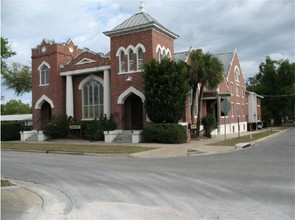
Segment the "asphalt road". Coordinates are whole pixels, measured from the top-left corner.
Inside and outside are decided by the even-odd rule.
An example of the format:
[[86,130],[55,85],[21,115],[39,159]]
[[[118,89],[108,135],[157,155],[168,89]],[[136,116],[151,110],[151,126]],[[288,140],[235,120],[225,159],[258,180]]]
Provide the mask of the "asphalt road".
[[44,212],[39,217],[45,219],[182,219],[294,219],[295,197],[295,146],[294,142],[295,129],[291,128],[283,134],[260,143],[246,150],[223,154],[165,159],[149,159],[67,155],[13,152],[2,151],[1,159],[2,171],[2,176],[25,181],[33,182],[36,190],[44,198],[45,204]]

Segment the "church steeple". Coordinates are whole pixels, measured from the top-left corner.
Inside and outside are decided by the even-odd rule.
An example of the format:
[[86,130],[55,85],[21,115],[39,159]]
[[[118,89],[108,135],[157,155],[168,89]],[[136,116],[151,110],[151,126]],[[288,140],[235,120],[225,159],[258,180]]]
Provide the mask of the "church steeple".
[[143,0],[140,1],[139,11],[142,12],[146,12],[144,6]]

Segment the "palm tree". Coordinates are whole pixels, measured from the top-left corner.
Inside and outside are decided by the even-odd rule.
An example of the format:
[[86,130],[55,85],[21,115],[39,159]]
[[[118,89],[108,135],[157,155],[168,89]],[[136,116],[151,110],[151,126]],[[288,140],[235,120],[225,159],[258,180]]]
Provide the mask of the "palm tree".
[[201,50],[195,50],[191,52],[188,63],[189,67],[189,78],[190,84],[192,88],[192,94],[191,117],[191,123],[194,124],[195,100],[198,87],[200,84],[200,91],[198,99],[198,110],[197,123],[196,136],[199,137],[200,135],[201,116],[202,102],[203,95],[205,87],[209,89],[216,89],[220,83],[223,79],[223,65],[219,59],[213,55],[209,53],[204,54]]

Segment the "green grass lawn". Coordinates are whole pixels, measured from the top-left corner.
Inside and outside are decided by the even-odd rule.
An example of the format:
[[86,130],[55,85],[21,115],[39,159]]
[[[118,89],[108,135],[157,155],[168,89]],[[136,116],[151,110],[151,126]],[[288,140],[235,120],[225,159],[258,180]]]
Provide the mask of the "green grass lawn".
[[241,136],[240,138],[234,138],[228,139],[224,141],[214,142],[216,143],[209,144],[207,145],[214,146],[234,146],[238,143],[246,142],[250,142],[263,138],[272,134],[278,133],[280,131],[275,131],[275,130],[273,131],[266,131],[258,133],[254,133],[252,134],[252,138],[251,140],[250,135]]
[[86,145],[80,144],[63,144],[57,143],[59,144],[52,143],[54,144],[48,143],[24,143],[26,142],[21,143],[1,142],[1,149],[4,150],[26,151],[30,151],[53,152],[68,152],[80,154],[88,153],[107,154],[129,154],[134,153],[151,150],[157,148],[145,147],[133,146],[111,145],[90,145],[84,144]]

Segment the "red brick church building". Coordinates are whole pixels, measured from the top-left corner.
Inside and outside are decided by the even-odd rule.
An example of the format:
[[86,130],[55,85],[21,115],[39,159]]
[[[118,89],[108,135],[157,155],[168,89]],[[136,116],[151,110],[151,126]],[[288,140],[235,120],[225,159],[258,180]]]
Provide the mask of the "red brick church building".
[[77,119],[90,120],[97,118],[104,114],[108,116],[112,115],[119,129],[141,129],[148,120],[146,116],[143,103],[145,99],[143,92],[142,64],[152,59],[160,59],[165,56],[174,59],[174,40],[179,36],[174,33],[163,26],[146,12],[141,4],[140,11],[116,27],[109,31],[104,32],[105,35],[110,37],[110,53],[106,55],[86,49],[80,49],[70,40],[63,44],[43,40],[40,45],[32,49],[33,101],[33,117],[34,129],[42,129],[52,116],[63,115],[72,116]]
[[[190,52],[174,53],[174,41],[178,36],[145,12],[142,1],[138,12],[111,30],[103,33],[110,38],[110,50],[108,54],[97,53],[87,49],[80,49],[70,40],[65,43],[56,43],[52,41],[43,40],[37,47],[32,49],[32,86],[33,129],[42,130],[52,116],[67,115],[79,120],[92,120],[103,115],[112,116],[119,130],[141,130],[145,124],[149,122],[144,106],[145,97],[143,89],[142,64],[153,59],[159,60],[165,57],[185,60]],[[246,91],[244,81],[236,52],[228,56],[219,55],[226,68],[226,75],[234,74],[238,65],[238,73],[241,80],[239,84],[242,94],[239,99],[233,98],[233,106],[238,99],[240,107],[244,106],[244,117],[240,121],[247,124],[248,109]],[[204,112],[214,112],[221,125],[222,123],[219,106],[220,100],[215,93],[229,92],[227,88],[237,89],[234,78],[228,88],[226,79],[215,92],[206,91],[204,102]],[[184,120],[189,122],[189,102]],[[237,119],[230,118],[235,124]],[[229,66],[230,62],[234,62],[234,66]]]

